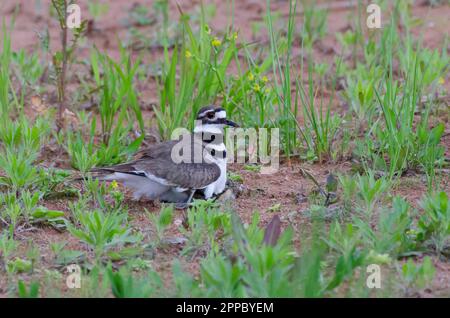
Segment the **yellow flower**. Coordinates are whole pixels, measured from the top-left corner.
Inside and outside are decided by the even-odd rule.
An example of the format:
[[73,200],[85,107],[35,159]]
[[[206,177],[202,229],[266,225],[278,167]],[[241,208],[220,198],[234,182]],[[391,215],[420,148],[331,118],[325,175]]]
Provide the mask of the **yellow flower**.
[[260,92],[260,85],[256,83],[255,83],[253,87],[253,90],[256,92]]
[[111,183],[112,190],[113,188],[114,190],[117,189],[118,185],[117,181],[115,180],[114,179]]
[[216,47],[220,46],[222,42],[216,37],[215,36],[211,43],[212,45],[212,46]]
[[271,91],[271,89],[270,88],[266,88],[265,90],[265,94],[269,94]]
[[248,78],[251,82],[252,81],[254,80],[254,75],[251,73],[249,73]]
[[188,50],[186,50],[185,53],[185,57],[187,58],[191,58],[192,57],[192,53]]
[[445,81],[443,77],[441,77],[438,79],[438,83],[441,85],[444,85]]
[[267,76],[263,76],[262,79],[263,82],[266,83],[268,82],[268,80]]
[[227,35],[227,40],[231,42],[232,41],[236,41],[238,37],[238,36],[237,32],[233,32],[232,34]]

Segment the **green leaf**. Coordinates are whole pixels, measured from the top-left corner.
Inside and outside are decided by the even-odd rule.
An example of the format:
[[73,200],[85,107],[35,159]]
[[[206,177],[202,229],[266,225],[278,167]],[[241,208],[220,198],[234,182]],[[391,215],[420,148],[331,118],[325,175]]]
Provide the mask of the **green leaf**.
[[66,265],[76,263],[80,263],[85,257],[85,256],[84,252],[76,250],[62,250],[57,256],[55,263],[59,265]]
[[13,260],[8,261],[6,265],[8,272],[13,273],[19,273],[30,272],[32,268],[32,262],[28,260],[19,258],[16,258]]

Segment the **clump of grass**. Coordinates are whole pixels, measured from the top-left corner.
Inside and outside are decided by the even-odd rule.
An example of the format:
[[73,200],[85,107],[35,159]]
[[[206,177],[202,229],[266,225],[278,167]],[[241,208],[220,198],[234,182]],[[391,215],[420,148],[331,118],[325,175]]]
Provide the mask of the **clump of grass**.
[[[131,121],[130,114],[131,112],[137,121],[142,134],[144,129],[144,124],[141,109],[138,102],[137,93],[133,85],[137,70],[140,64],[140,58],[132,63],[131,56],[121,44],[119,47],[121,55],[119,62],[116,62],[106,55],[102,54],[96,50],[91,53],[91,65],[96,86],[100,91],[100,99],[98,105],[101,121],[102,140],[105,145],[110,144],[110,140],[114,134],[123,135],[117,131],[122,125],[125,120]],[[116,138],[115,142],[119,141]]]
[[17,289],[19,298],[37,298],[39,294],[39,290],[40,286],[38,282],[31,282],[27,287],[26,283],[21,280],[19,280]]
[[424,197],[421,204],[424,213],[420,218],[418,224],[418,240],[427,244],[431,244],[437,253],[443,253],[449,246],[450,224],[450,202],[446,192],[440,192],[438,193]]
[[400,197],[396,196],[393,200],[391,208],[381,208],[376,220],[377,224],[377,228],[372,228],[369,223],[355,217],[355,222],[362,233],[366,246],[380,255],[385,255],[386,262],[391,262],[390,256],[395,258],[415,251],[416,247],[415,237],[411,234],[413,225],[413,210],[409,203]]
[[41,194],[40,192],[36,192],[32,193],[27,191],[21,193],[20,197],[17,197],[17,194],[11,192],[0,195],[0,216],[3,224],[9,227],[11,236],[19,226],[26,226],[35,225],[39,223],[45,223],[52,225],[56,228],[62,228],[64,225],[64,212],[55,210],[50,210],[45,207],[38,204]]
[[341,92],[342,95],[349,105],[352,115],[356,115],[356,125],[360,127],[355,130],[359,131],[363,128],[365,123],[370,123],[372,119],[378,112],[375,93],[375,87],[378,87],[382,79],[383,73],[381,67],[374,64],[369,68],[364,65],[366,64],[358,63],[354,71],[347,70],[345,75],[346,79],[346,89]]
[[163,66],[163,73],[160,84],[160,108],[154,108],[160,133],[164,139],[168,139],[175,128],[185,126],[192,129],[194,117],[199,108],[205,105],[213,103],[220,95],[224,96],[226,72],[236,49],[235,38],[229,35],[221,38],[214,34],[205,21],[203,7],[198,32],[194,33],[188,21],[188,16],[179,9],[181,14],[181,46],[175,46],[170,59],[166,52]]
[[9,117],[11,108],[11,105],[15,105],[18,111],[20,108],[20,104],[18,100],[15,92],[12,86],[11,75],[11,68],[10,68],[12,61],[13,56],[11,49],[11,41],[10,34],[13,28],[13,19],[8,30],[3,20],[2,27],[2,48],[0,54],[0,118],[5,119]]
[[4,176],[0,177],[0,183],[9,187],[15,192],[30,187],[38,178],[37,168],[33,165],[39,154],[41,147],[45,142],[49,133],[49,125],[45,119],[38,119],[33,125],[26,119],[22,117],[16,121],[12,122],[3,117],[0,121],[4,124],[0,128],[0,140],[2,144],[0,147],[0,170],[4,172]]
[[337,114],[331,115],[331,106],[333,102],[335,81],[333,84],[333,92],[324,111],[323,98],[321,95],[320,106],[317,110],[316,103],[317,90],[315,93],[314,88],[312,60],[310,56],[308,66],[308,93],[306,93],[303,84],[298,82],[300,100],[302,104],[303,111],[306,124],[304,128],[298,128],[306,146],[307,151],[306,158],[310,159],[315,158],[320,162],[332,158],[332,146],[334,142],[340,125],[342,120]]
[[263,245],[264,231],[258,228],[259,217],[255,214],[252,221],[247,230],[244,229],[241,222],[237,216],[233,214],[232,234],[234,242],[233,247],[230,252],[239,254],[233,263],[226,255],[209,254],[202,262],[201,273],[202,281],[206,288],[206,294],[210,297],[280,297],[290,295],[292,291],[288,282],[288,273],[291,268],[293,259],[290,253],[290,231],[285,232],[278,241],[275,246]]
[[[428,177],[429,189],[435,182],[435,168],[443,159],[443,149],[439,144],[445,128],[443,124],[439,124],[430,130],[429,123],[430,113],[434,106],[434,102],[431,97],[422,108],[422,95],[426,85],[421,75],[420,64],[422,51],[418,50],[417,54],[411,55],[412,60],[408,63],[409,67],[403,82],[394,79],[393,64],[394,41],[397,36],[391,24],[384,41],[385,63],[387,69],[386,78],[381,84],[381,88],[374,88],[375,96],[380,110],[380,114],[362,142],[357,140],[357,152],[370,168],[387,172],[390,179],[403,173],[408,170],[417,170],[424,169]],[[416,113],[421,113],[420,121],[416,120]]]
[[363,175],[352,175],[348,176],[344,175],[339,175],[339,180],[342,190],[344,207],[348,209],[351,212],[356,212],[360,215],[365,217],[365,221],[370,221],[371,218],[377,206],[382,198],[382,195],[388,192],[392,184],[388,178],[384,176],[375,176],[374,171],[369,170]]
[[94,253],[96,264],[98,264],[107,251],[113,248],[122,247],[128,243],[136,243],[139,238],[131,234],[131,230],[127,225],[127,214],[116,212],[107,214],[98,209],[91,212],[82,212],[77,214],[77,222],[79,223],[79,227],[71,223],[67,222],[67,228],[72,235],[89,246]]
[[326,35],[327,31],[327,21],[328,13],[327,9],[319,9],[315,7],[315,3],[307,0],[302,1],[303,5],[303,20],[302,39],[306,47],[311,47],[318,40],[322,39]]
[[131,269],[127,267],[121,267],[118,271],[114,272],[110,265],[107,269],[107,274],[113,295],[118,298],[145,298],[157,296],[159,291],[163,288],[163,280],[153,271],[149,271],[146,276],[136,277],[133,273]]
[[21,98],[22,102],[26,93],[26,88],[30,88],[33,90],[38,91],[41,89],[38,82],[44,74],[45,69],[41,62],[38,52],[35,52],[31,54],[27,54],[25,50],[23,49],[13,53],[13,60],[17,73],[16,75],[20,82],[22,91]]
[[[421,87],[416,87],[415,79],[418,73],[414,72],[414,77],[410,85],[405,85],[403,92],[403,96],[399,98],[398,88],[397,84],[389,81],[386,83],[387,87],[386,93],[382,99],[380,95],[376,90],[377,99],[382,110],[382,120],[384,125],[376,124],[373,130],[376,138],[380,143],[381,156],[375,159],[379,162],[383,163],[389,172],[390,177],[409,169],[417,169],[421,164],[426,166],[430,169],[435,166],[437,160],[441,159],[444,151],[439,145],[440,140],[444,131],[444,125],[440,124],[430,130],[428,125],[429,111],[432,103],[428,104],[419,124],[416,127],[414,119],[420,96]],[[384,161],[383,156],[389,157],[389,162]],[[376,149],[370,148],[371,152],[376,154]]]
[[404,293],[408,296],[412,295],[414,291],[417,291],[423,289],[431,284],[435,276],[436,270],[434,266],[430,257],[426,256],[421,264],[417,264],[411,259],[410,259],[402,265],[400,270]]
[[274,121],[276,126],[280,127],[282,148],[288,159],[298,145],[298,141],[296,129],[296,119],[298,112],[297,100],[298,96],[298,88],[296,88],[295,96],[293,101],[291,93],[293,88],[291,78],[291,63],[292,49],[294,38],[296,9],[297,1],[291,1],[289,8],[289,16],[287,30],[287,45],[286,54],[282,57],[276,40],[277,36],[273,30],[272,17],[270,10],[270,0],[267,0],[266,4],[267,8],[267,25],[271,46],[272,69],[273,73],[274,81],[275,99],[277,103],[278,114],[276,114],[277,120]]
[[188,240],[186,246],[184,247],[183,254],[188,255],[195,255],[201,252],[209,251],[211,249],[217,249],[219,246],[217,242],[218,236],[218,230],[224,230],[225,234],[229,234],[231,225],[230,220],[230,215],[227,213],[218,209],[216,204],[211,201],[199,201],[194,201],[194,205],[187,211],[186,221],[189,231],[182,227],[180,227],[180,231],[185,235]]
[[[58,142],[63,145],[70,157],[72,166],[84,173],[88,172],[92,167],[118,163],[127,159],[138,150],[145,136],[142,112],[138,100],[138,96],[134,86],[134,81],[140,61],[139,59],[132,64],[130,53],[126,52],[124,47],[120,46],[121,57],[119,62],[116,62],[109,57],[96,50],[92,52],[90,60],[94,77],[95,87],[100,93],[98,108],[100,115],[101,143],[97,141],[97,119],[92,116],[88,135],[82,129],[75,131],[68,129],[63,133],[58,134]],[[138,125],[140,133],[135,133],[135,121]],[[80,118],[85,117],[80,113]],[[86,124],[89,119],[85,118]]]
[[164,232],[168,226],[172,223],[173,215],[173,206],[163,206],[160,211],[159,214],[151,214],[147,212],[147,213],[149,217],[152,221],[156,231],[156,245],[158,245],[163,239]]

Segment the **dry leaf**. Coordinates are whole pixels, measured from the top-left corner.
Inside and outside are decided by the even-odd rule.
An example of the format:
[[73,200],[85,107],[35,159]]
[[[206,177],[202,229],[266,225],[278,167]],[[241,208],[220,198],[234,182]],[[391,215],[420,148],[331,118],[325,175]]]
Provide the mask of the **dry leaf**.
[[281,221],[278,215],[275,215],[265,229],[264,238],[263,242],[268,245],[272,245],[272,246],[276,245],[277,242],[281,233]]

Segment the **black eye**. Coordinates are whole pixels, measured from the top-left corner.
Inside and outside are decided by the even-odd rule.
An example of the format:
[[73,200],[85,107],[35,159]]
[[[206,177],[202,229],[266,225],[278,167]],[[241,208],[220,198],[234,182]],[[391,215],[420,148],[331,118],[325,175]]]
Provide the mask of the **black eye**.
[[215,115],[214,112],[210,112],[208,113],[207,114],[207,118],[211,119],[214,118]]

